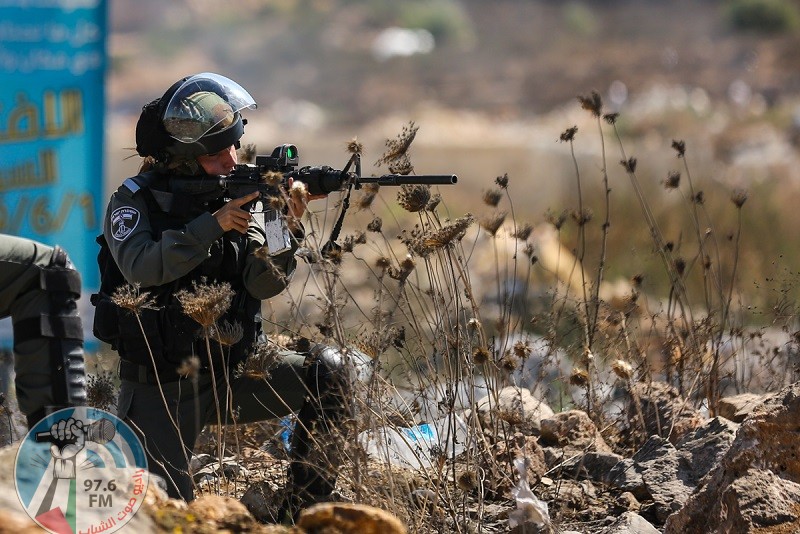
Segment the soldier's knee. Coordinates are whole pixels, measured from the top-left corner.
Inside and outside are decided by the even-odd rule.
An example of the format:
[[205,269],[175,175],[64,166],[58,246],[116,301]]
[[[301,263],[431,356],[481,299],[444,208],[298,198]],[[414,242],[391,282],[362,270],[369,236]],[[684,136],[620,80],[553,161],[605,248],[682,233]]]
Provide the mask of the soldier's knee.
[[335,388],[341,393],[347,393],[353,389],[357,381],[368,379],[372,372],[373,364],[372,358],[353,348],[342,349],[318,343],[311,351],[313,359],[309,377],[319,391]]

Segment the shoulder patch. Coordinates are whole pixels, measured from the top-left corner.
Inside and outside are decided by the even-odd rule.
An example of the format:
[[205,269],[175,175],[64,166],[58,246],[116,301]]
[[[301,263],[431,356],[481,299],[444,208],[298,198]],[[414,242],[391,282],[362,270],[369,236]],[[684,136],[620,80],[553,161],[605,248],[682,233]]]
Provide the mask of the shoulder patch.
[[133,231],[137,226],[140,220],[140,213],[136,208],[126,206],[115,209],[110,215],[111,231],[113,238],[118,241],[124,241]]

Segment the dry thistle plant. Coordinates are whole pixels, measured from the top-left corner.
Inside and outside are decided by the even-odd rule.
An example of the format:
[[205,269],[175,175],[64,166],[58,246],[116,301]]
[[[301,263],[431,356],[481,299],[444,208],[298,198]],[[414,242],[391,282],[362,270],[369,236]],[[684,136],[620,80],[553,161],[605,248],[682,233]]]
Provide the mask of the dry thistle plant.
[[391,165],[394,163],[408,161],[407,153],[416,135],[419,128],[412,120],[404,127],[399,135],[393,140],[386,140],[386,150],[376,162],[376,166],[380,167],[382,164]]
[[275,344],[268,342],[257,344],[252,352],[245,361],[240,364],[236,371],[236,376],[245,376],[256,379],[267,380],[271,378],[270,371],[278,365],[282,359],[282,355]]
[[126,284],[119,287],[111,297],[112,302],[118,306],[131,312],[136,315],[139,315],[143,309],[156,309],[155,301],[151,297],[149,292],[141,292],[139,284]]
[[416,184],[414,185],[402,185],[397,197],[397,201],[402,208],[409,212],[419,212],[425,210],[431,198],[430,186],[424,185]]
[[226,282],[216,284],[212,283],[208,284],[201,281],[200,283],[194,282],[192,290],[181,290],[174,295],[180,303],[185,314],[190,317],[206,329],[210,328],[229,310],[234,294],[230,285]]
[[87,404],[92,407],[102,410],[109,411],[116,405],[117,395],[117,386],[114,382],[114,375],[110,372],[106,371],[102,371],[96,374],[90,374],[87,378]]

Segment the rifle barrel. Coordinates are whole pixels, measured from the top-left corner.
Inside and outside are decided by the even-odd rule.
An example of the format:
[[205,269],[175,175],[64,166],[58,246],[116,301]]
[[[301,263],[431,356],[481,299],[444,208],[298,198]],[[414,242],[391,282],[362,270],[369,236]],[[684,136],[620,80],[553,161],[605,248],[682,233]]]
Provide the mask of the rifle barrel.
[[383,186],[389,186],[412,185],[416,184],[425,185],[449,185],[456,184],[458,180],[457,175],[407,175],[389,174],[376,177],[362,177],[357,180],[361,183],[376,183]]

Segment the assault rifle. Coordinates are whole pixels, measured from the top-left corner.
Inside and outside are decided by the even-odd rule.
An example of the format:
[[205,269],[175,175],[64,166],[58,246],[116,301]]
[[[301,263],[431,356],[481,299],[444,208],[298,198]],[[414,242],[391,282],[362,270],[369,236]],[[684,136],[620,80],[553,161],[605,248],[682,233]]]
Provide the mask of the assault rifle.
[[310,195],[324,195],[351,187],[359,189],[365,184],[376,184],[382,186],[396,186],[417,184],[430,185],[449,185],[457,183],[457,175],[410,175],[390,174],[374,177],[361,176],[360,154],[353,154],[344,169],[339,170],[326,166],[306,166],[298,169],[299,154],[296,145],[284,144],[275,148],[270,156],[256,155],[255,164],[237,164],[231,174],[225,176],[197,178],[172,178],[170,182],[174,192],[197,196],[207,200],[223,197],[228,198],[238,198],[257,191],[261,193],[260,199],[265,200],[269,197],[280,196],[279,187],[286,187],[289,178],[304,182]]
[[323,254],[327,256],[333,250],[340,248],[336,242],[347,210],[352,189],[359,189],[365,184],[376,184],[380,186],[423,185],[449,185],[457,183],[457,175],[410,175],[390,174],[374,177],[361,176],[361,159],[358,153],[352,155],[343,169],[339,170],[326,166],[306,166],[298,169],[299,154],[296,145],[285,144],[275,147],[271,155],[257,155],[254,164],[237,164],[231,174],[226,176],[181,178],[174,177],[169,180],[173,192],[190,195],[201,201],[207,201],[222,198],[230,199],[243,197],[256,191],[260,193],[259,199],[241,207],[255,213],[263,213],[265,221],[274,221],[279,214],[271,207],[270,199],[284,196],[290,178],[304,183],[310,195],[326,195],[334,191],[347,190],[339,215],[328,242],[323,248]]

